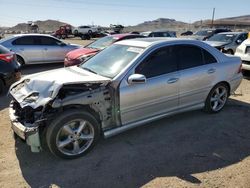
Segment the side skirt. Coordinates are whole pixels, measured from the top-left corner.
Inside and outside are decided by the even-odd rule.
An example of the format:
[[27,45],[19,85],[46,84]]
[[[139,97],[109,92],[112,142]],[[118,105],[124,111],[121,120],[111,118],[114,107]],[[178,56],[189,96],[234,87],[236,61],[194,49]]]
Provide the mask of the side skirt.
[[147,119],[142,120],[137,122],[130,123],[119,127],[108,130],[104,132],[104,138],[108,138],[116,135],[126,131],[134,128],[145,124],[148,123],[152,122],[156,120],[162,119],[162,118],[170,116],[184,112],[189,111],[200,109],[202,109],[204,107],[204,103],[200,103],[195,105],[184,108],[186,109],[181,109],[174,111],[169,112],[165,114],[161,114],[156,116],[151,117]]

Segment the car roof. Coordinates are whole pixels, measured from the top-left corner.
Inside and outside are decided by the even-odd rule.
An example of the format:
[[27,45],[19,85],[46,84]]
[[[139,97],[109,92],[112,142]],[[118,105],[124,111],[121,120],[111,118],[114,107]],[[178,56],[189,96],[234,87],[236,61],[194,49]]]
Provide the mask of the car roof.
[[142,36],[138,34],[125,33],[121,33],[123,34],[114,34],[110,36],[120,39],[127,36]]
[[235,35],[243,34],[247,34],[247,32],[222,32],[217,34],[237,34]]
[[[192,41],[189,39],[176,38],[170,37],[151,37],[149,38],[139,38],[127,40],[120,41],[115,44],[117,44],[133,46],[146,48],[152,45],[163,43],[177,41],[183,42],[188,41]],[[194,42],[197,43],[201,43],[201,42],[196,40],[192,40]]]
[[16,34],[12,36],[16,37],[29,36],[43,36],[52,37],[52,36],[48,34],[44,34],[32,33],[33,34],[29,33],[31,34]]

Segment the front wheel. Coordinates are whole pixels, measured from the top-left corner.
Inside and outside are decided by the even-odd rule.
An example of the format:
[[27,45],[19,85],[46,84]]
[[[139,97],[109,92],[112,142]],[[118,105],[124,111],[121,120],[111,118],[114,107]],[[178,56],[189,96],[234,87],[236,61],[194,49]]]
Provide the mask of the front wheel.
[[55,120],[51,122],[47,129],[46,138],[47,144],[51,152],[57,156],[63,158],[68,159],[72,159],[77,158],[85,154],[92,149],[97,142],[100,136],[100,128],[99,124],[95,118],[89,113],[85,111],[79,110],[71,109],[64,112],[58,116]]
[[222,110],[222,109],[225,105],[228,99],[229,95],[229,89],[227,85],[222,83],[221,84],[217,84],[210,92],[206,100],[205,104],[205,108],[204,108],[206,112],[212,113],[216,113]]

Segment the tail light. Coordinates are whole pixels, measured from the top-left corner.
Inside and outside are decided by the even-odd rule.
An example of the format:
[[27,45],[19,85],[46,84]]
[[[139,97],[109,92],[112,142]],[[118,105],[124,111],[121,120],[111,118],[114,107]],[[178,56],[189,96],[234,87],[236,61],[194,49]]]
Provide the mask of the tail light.
[[12,53],[8,53],[10,54],[0,54],[0,60],[10,63],[14,58],[14,54]]

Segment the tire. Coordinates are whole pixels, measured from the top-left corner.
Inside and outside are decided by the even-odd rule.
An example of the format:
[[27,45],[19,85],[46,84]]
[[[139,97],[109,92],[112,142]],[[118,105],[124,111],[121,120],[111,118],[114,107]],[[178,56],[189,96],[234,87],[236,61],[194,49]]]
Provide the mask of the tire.
[[66,35],[62,35],[62,39],[66,39]]
[[229,88],[226,84],[222,83],[220,83],[213,87],[213,88],[210,92],[208,96],[207,97],[205,104],[204,110],[209,113],[217,113],[222,110],[226,103],[228,99],[229,95]]
[[5,86],[3,81],[0,77],[0,95],[3,93]]
[[232,49],[230,49],[226,51],[226,54],[234,55],[234,53]]
[[22,66],[26,65],[25,64],[25,61],[24,60],[21,56],[17,55],[17,62]]
[[66,159],[72,159],[80,157],[86,154],[92,149],[99,139],[101,132],[100,126],[98,122],[93,115],[85,111],[77,109],[69,109],[62,113],[57,116],[57,118],[50,123],[46,132],[46,141],[49,149],[55,156]]
[[83,40],[86,40],[86,36],[84,34],[79,37]]
[[75,30],[74,33],[75,36],[78,36],[79,32],[78,34],[78,30]]
[[92,33],[92,30],[89,30],[88,33],[90,35],[92,35],[93,31]]

